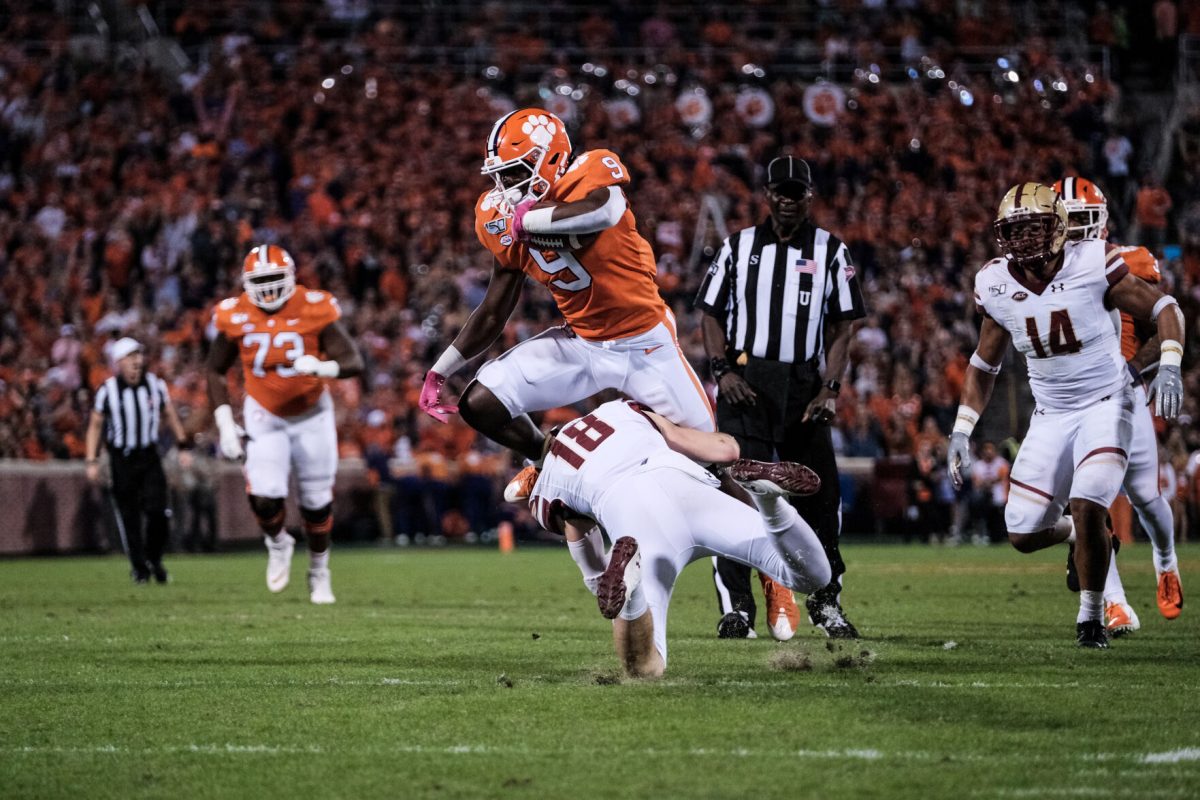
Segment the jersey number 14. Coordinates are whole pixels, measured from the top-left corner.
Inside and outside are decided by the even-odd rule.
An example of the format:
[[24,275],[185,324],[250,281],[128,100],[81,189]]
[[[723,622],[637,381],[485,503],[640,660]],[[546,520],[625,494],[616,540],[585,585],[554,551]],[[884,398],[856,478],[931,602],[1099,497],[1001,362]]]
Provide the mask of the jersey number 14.
[[1026,317],[1026,331],[1037,358],[1045,358],[1049,355],[1059,355],[1076,353],[1081,350],[1083,346],[1076,336],[1070,317],[1066,309],[1051,310],[1049,325],[1049,354],[1043,344],[1035,318],[1031,317]]

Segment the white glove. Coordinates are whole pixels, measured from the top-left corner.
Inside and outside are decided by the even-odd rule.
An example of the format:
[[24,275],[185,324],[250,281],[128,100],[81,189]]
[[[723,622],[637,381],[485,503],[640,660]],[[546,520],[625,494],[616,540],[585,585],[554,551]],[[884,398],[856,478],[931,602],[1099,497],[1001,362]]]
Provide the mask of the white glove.
[[953,485],[957,489],[961,489],[964,482],[964,475],[968,473],[971,465],[971,461],[969,437],[964,432],[953,432],[950,437],[947,454],[948,467]]
[[244,456],[244,451],[241,441],[244,432],[234,421],[231,407],[226,403],[214,409],[214,416],[219,432],[219,448],[222,455],[228,460],[241,460]]
[[1184,389],[1182,382],[1180,366],[1171,365],[1160,365],[1148,392],[1148,400],[1155,403],[1155,414],[1164,419],[1175,419],[1178,415],[1182,402]]
[[324,378],[337,378],[340,373],[340,365],[335,361],[323,361],[311,354],[303,354],[293,361],[292,367],[298,375],[313,375]]

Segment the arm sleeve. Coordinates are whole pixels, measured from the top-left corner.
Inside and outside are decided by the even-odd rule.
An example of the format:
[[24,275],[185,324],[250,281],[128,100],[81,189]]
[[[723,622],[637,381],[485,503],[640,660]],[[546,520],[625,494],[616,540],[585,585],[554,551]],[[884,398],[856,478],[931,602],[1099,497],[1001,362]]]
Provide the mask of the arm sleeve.
[[535,209],[527,214],[524,221],[525,230],[535,234],[584,234],[600,232],[613,226],[620,220],[626,209],[627,205],[623,192],[617,185],[607,186],[608,198],[602,206],[592,211],[559,220],[552,220],[553,208]]
[[726,239],[717,255],[712,262],[701,284],[693,306],[719,319],[724,319],[728,312],[731,298],[730,293],[732,269],[732,250],[730,240]]
[[837,321],[859,319],[866,316],[865,304],[855,270],[848,249],[844,243],[840,242],[829,268],[833,272],[828,296],[826,300],[826,316],[829,321]]

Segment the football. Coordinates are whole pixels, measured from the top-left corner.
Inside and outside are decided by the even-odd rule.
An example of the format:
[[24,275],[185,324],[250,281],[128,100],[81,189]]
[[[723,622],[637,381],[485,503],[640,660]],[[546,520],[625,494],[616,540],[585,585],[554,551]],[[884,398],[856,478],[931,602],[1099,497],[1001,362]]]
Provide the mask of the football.
[[589,233],[585,234],[569,234],[565,235],[549,234],[537,234],[531,235],[530,244],[541,249],[576,251],[585,249],[593,244],[600,233]]

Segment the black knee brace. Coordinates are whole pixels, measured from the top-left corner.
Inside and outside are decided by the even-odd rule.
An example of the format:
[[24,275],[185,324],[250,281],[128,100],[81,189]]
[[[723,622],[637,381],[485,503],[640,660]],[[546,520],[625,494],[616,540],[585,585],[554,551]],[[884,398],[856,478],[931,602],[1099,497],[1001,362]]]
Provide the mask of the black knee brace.
[[283,498],[269,498],[250,495],[249,500],[252,509],[263,532],[269,536],[275,536],[282,528],[285,515],[285,502]]

